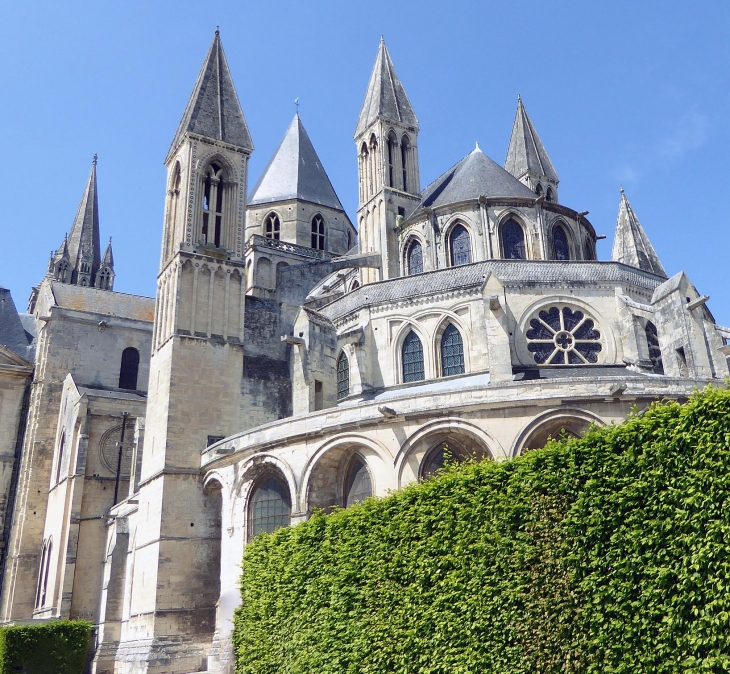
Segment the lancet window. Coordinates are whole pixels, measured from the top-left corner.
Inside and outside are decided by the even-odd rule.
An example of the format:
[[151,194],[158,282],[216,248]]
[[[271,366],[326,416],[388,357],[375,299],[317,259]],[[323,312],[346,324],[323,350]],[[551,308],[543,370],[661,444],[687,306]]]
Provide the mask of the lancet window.
[[524,232],[522,226],[513,219],[510,218],[502,227],[502,243],[503,255],[505,259],[526,259],[526,252]]
[[409,144],[408,136],[403,135],[400,146],[401,154],[402,175],[403,191],[408,193],[408,166]]
[[268,476],[254,488],[249,505],[249,529],[251,537],[263,532],[270,533],[281,527],[289,526],[291,517],[291,499],[288,488],[277,477]]
[[311,247],[318,250],[325,250],[325,225],[323,217],[317,213],[312,220],[311,225]]
[[396,135],[391,131],[388,136],[387,142],[388,162],[388,174],[389,178],[388,185],[395,188],[395,159],[398,145]]
[[278,240],[280,239],[280,231],[281,227],[279,218],[277,214],[271,213],[265,218],[264,229],[265,237],[268,238]]
[[407,273],[410,275],[419,274],[423,272],[423,252],[421,242],[415,239],[408,246],[406,257],[407,267]]
[[459,331],[451,322],[444,331],[441,342],[441,354],[442,376],[449,376],[461,374],[465,373],[463,340]]
[[345,507],[357,504],[372,496],[372,481],[367,467],[365,463],[359,456],[354,456],[347,470],[344,493],[345,495],[344,503]]
[[560,225],[556,225],[553,230],[553,256],[555,260],[570,260],[570,250],[567,235],[564,228]]
[[403,342],[402,351],[402,370],[404,383],[420,381],[425,378],[424,355],[422,342],[418,336],[414,331],[410,331]]
[[449,242],[451,265],[455,266],[472,263],[471,239],[468,231],[462,224],[457,224],[451,231],[449,235]]
[[343,351],[339,357],[336,364],[337,384],[337,399],[339,400],[348,396],[350,387],[349,360]]
[[653,372],[659,374],[664,374],[661,348],[660,348],[657,330],[656,326],[651,321],[647,321],[645,328],[645,334],[649,353],[649,357],[652,363]]
[[211,163],[204,172],[203,185],[202,214],[202,239],[205,244],[212,244],[217,247],[221,247],[223,208],[225,179],[222,167],[215,163]]

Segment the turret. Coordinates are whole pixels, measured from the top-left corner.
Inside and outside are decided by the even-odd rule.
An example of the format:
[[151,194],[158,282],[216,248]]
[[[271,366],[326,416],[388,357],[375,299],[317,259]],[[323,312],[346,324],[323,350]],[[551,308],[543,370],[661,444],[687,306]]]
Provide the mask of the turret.
[[620,204],[611,259],[658,275],[666,278],[667,274],[645,232],[633,210],[622,188],[621,189]]

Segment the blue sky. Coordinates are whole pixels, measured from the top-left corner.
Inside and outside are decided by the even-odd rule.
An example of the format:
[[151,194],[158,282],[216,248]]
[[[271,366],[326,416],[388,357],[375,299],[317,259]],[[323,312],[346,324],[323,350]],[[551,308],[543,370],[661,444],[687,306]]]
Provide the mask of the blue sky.
[[95,151],[99,156],[99,183],[102,241],[113,235],[118,291],[153,295],[159,255],[165,184],[164,158],[217,24],[255,146],[248,183],[252,187],[294,115],[294,98],[300,98],[302,120],[346,209],[353,218],[357,203],[356,149],[351,138],[382,33],[420,121],[419,151],[423,186],[472,150],[476,141],[496,162],[503,163],[519,92],[559,174],[561,202],[579,211],[587,210],[598,233],[609,237],[597,247],[600,259],[609,259],[621,183],[670,275],[684,269],[700,292],[712,296],[709,305],[719,323],[730,326],[730,294],[725,283],[730,235],[727,195],[730,148],[730,2],[523,2],[453,0],[446,2],[271,0],[264,2],[219,1],[31,2],[5,2],[0,10],[0,78],[3,90],[0,118],[6,159],[0,163],[3,245],[0,249],[0,285],[9,287],[20,309],[45,272],[49,251],[59,245],[72,222]]

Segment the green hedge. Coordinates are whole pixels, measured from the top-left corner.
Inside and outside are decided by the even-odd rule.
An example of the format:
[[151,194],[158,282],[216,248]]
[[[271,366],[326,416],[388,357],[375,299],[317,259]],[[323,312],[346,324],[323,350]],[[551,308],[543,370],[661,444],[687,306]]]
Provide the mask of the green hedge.
[[501,674],[570,672],[625,673],[728,672],[730,661],[730,392],[707,388],[682,406],[675,403],[657,404],[619,426],[593,430],[584,439],[555,442],[516,460],[448,468],[440,477],[331,515],[316,514],[305,524],[258,537],[245,551],[241,585],[243,602],[236,615],[234,637],[238,674]]
[[87,650],[89,645],[91,624],[84,621],[54,621],[35,625],[22,625],[0,628],[0,674],[16,674],[21,671],[27,674],[82,674],[85,665]]

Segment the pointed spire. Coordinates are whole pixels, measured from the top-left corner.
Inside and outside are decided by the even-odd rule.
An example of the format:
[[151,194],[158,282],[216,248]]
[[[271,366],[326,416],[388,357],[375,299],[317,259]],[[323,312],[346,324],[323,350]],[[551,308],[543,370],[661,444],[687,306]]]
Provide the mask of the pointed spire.
[[70,257],[68,247],[68,235],[64,235],[64,240],[55,253],[53,251],[51,254],[52,259],[59,260],[64,257],[68,258]]
[[249,199],[249,205],[253,205],[295,199],[306,201],[339,210],[343,208],[325,171],[298,114],[296,113],[282,140],[254,188]]
[[404,89],[396,74],[395,69],[382,36],[366,95],[355,132],[355,138],[363,132],[379,117],[410,127],[418,129],[418,120]]
[[519,179],[526,173],[530,172],[536,177],[543,176],[557,185],[559,178],[539,137],[527,113],[520,96],[518,95],[517,109],[505,164],[505,169]]
[[216,29],[214,38],[195,85],[167,156],[166,162],[170,160],[182,141],[186,132],[191,132],[201,136],[226,142],[249,152],[253,152],[253,145],[229,69],[220,38],[219,30]]
[[644,230],[633,210],[622,188],[621,190],[620,204],[611,259],[667,278],[667,275],[657,255]]
[[92,266],[91,274],[95,273],[99,266],[100,256],[99,215],[97,185],[97,158],[95,154],[92,164],[90,175],[79,206],[68,240],[64,242],[72,267],[78,269],[83,256]]
[[114,262],[113,258],[112,245],[112,239],[110,236],[109,242],[101,262],[101,267],[107,267],[113,270]]

